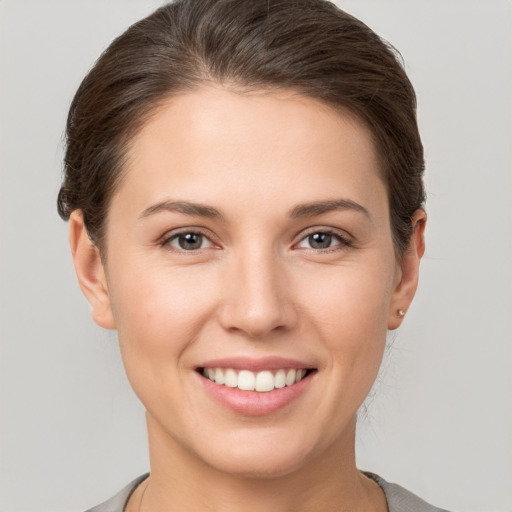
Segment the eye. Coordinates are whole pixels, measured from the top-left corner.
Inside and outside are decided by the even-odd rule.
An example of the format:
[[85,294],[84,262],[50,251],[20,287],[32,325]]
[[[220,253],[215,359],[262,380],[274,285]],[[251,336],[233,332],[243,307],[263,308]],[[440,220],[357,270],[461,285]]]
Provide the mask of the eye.
[[318,231],[309,234],[300,240],[296,247],[317,250],[324,250],[339,246],[346,246],[350,245],[349,241],[338,234],[328,231]]
[[204,235],[202,233],[194,232],[184,232],[173,235],[165,241],[164,240],[164,245],[168,245],[175,249],[185,251],[194,251],[198,250],[203,249],[212,245],[211,241]]

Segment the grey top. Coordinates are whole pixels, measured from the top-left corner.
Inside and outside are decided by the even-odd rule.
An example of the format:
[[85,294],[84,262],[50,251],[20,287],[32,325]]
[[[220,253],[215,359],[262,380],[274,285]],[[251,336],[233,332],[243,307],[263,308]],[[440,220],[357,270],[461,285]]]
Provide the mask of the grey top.
[[[364,474],[375,481],[383,490],[387,500],[389,512],[446,512],[448,511],[430,505],[418,497],[397,484],[387,482],[377,475],[366,472]],[[147,478],[149,474],[144,474],[130,483],[117,494],[105,502],[87,511],[88,512],[124,512],[127,503],[131,495],[139,484]]]

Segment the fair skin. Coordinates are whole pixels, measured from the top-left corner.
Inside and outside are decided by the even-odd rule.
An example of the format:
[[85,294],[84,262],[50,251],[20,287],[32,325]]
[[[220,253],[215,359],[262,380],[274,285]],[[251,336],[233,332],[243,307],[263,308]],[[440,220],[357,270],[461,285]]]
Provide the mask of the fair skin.
[[[73,212],[70,224],[70,239],[78,280],[92,307],[93,320],[107,329],[116,329],[128,378],[146,409],[152,474],[131,497],[127,511],[289,511],[388,510],[380,488],[355,469],[355,417],[375,378],[382,358],[387,330],[397,328],[402,320],[396,311],[408,308],[416,290],[419,262],[423,252],[424,213],[418,210],[413,219],[413,235],[404,256],[397,258],[390,226],[387,194],[369,131],[352,116],[340,113],[315,100],[287,92],[242,94],[219,86],[207,86],[172,98],[157,111],[131,143],[125,177],[112,198],[106,229],[105,262],[86,234],[80,211]],[[298,383],[268,391],[242,391],[207,379],[208,369],[225,373],[230,366],[238,375],[241,370],[276,372],[294,368],[308,371]]]

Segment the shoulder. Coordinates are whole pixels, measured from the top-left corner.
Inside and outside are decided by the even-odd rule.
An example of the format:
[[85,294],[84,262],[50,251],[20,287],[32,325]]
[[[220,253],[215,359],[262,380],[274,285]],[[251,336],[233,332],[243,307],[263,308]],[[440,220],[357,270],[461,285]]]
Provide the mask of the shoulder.
[[126,505],[131,495],[140,483],[146,479],[149,474],[147,473],[132,481],[114,496],[108,500],[90,509],[85,512],[123,512]]
[[397,484],[388,482],[379,476],[368,472],[362,472],[368,477],[375,481],[383,490],[387,499],[389,512],[447,512],[446,510],[438,508],[429,504],[414,494]]

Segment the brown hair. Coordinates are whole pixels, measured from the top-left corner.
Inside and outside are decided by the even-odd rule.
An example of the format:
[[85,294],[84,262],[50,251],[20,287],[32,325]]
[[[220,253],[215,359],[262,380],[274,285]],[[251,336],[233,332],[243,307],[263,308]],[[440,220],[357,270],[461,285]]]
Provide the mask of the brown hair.
[[423,205],[425,196],[422,178],[424,168],[423,151],[416,120],[416,100],[414,90],[393,50],[363,23],[324,0],[178,0],[160,8],[148,17],[134,24],[108,47],[82,82],[71,104],[67,124],[64,178],[58,198],[58,212],[66,221],[74,209],[81,209],[89,236],[101,249],[110,200],[120,179],[129,142],[163,101],[174,94],[195,88],[204,82],[214,82],[244,89],[290,89],[309,97],[319,99],[336,108],[348,109],[370,127],[381,162],[382,177],[387,187],[393,236],[398,254],[402,254],[411,235],[412,214]]

